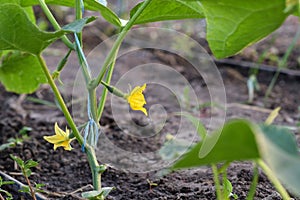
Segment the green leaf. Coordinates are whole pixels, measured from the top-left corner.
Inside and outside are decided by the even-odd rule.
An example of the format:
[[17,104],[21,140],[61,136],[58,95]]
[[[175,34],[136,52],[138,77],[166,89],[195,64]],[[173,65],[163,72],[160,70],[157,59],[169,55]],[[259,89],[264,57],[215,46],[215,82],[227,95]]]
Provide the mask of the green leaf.
[[81,193],[81,196],[84,198],[88,199],[95,198],[99,196],[101,196],[102,192],[101,191],[93,190],[94,191],[89,191]]
[[24,9],[16,4],[0,4],[0,31],[1,29],[0,36],[0,50],[18,50],[28,52],[34,54],[38,54],[52,42],[64,34],[65,33],[61,31],[53,33],[41,31],[36,25],[32,23]]
[[108,195],[114,188],[112,187],[104,187],[99,191],[95,190],[91,191],[89,191],[81,193],[81,196],[84,198],[86,198],[90,200],[104,200]]
[[16,183],[13,181],[3,181],[1,185],[10,185]]
[[107,197],[110,192],[115,188],[113,187],[103,187],[102,190],[102,195],[105,199]]
[[102,174],[107,168],[107,166],[105,165],[98,165],[100,166],[96,166],[98,167],[96,168],[98,173]]
[[10,200],[13,199],[12,196],[12,194],[7,191],[0,188],[0,193],[3,193],[7,195],[6,200]]
[[20,158],[11,154],[10,153],[10,157],[22,168],[24,165],[24,161]]
[[[274,173],[284,184],[287,188],[296,195],[300,196],[299,187],[300,189],[300,158],[297,143],[294,135],[284,128],[280,128],[275,126],[270,126],[262,125],[260,128],[249,122],[244,120],[235,120],[224,125],[223,129],[216,132],[202,142],[197,143],[196,146],[187,153],[178,161],[173,165],[172,169],[187,168],[193,167],[226,161],[243,160],[250,160],[261,159],[265,161]],[[199,152],[204,148],[210,149],[203,158]],[[211,144],[215,145],[211,148],[209,148]]]
[[[118,16],[111,10],[107,7],[103,5],[95,0],[84,0],[84,6],[86,10],[99,11],[103,17],[104,18],[109,22],[114,25],[118,27],[121,27],[122,25],[120,20]],[[46,0],[45,2],[48,4],[58,5],[71,7],[75,7],[75,5],[74,0]],[[25,7],[28,6],[37,5],[39,4],[38,0],[21,0],[21,5]]]
[[[168,20],[190,19],[191,18],[203,18],[204,16],[202,10],[202,6],[200,2],[201,1],[191,0],[152,0],[135,22],[135,24],[140,24],[159,21]],[[141,2],[131,10],[130,14],[131,18],[134,14],[142,4],[144,2]]]
[[233,190],[233,188],[231,182],[227,179],[224,181],[225,185],[224,183],[225,193],[226,195],[224,196],[229,197],[230,196]]
[[5,143],[0,145],[0,151],[2,151],[8,148],[13,147],[16,145],[14,142],[8,142],[10,143]]
[[[203,165],[207,165],[221,162],[223,161],[246,160],[259,158],[260,156],[257,146],[252,124],[244,120],[235,120],[224,125],[222,129],[215,132],[211,136],[207,136],[203,143],[201,141],[197,143],[193,149],[182,157],[178,162],[174,164],[173,169],[195,167]],[[199,158],[199,153],[201,148],[205,150],[206,149],[212,149],[203,157]],[[214,145],[213,147],[210,145]]]
[[284,13],[285,5],[285,1],[281,0],[259,0],[261,1],[253,0],[244,1],[228,0],[202,0],[203,10],[207,20],[207,38],[210,47],[214,55],[218,58],[223,58],[237,53],[246,47],[262,39],[278,28],[289,14]]
[[21,186],[23,187],[19,190],[17,191],[30,194],[30,188],[27,186]]
[[80,33],[85,25],[88,23],[89,23],[95,20],[97,18],[93,16],[90,17],[86,17],[75,21],[63,27],[62,26],[62,30],[70,32]]
[[39,189],[45,186],[45,184],[40,183],[36,183],[35,186],[36,189]]
[[31,159],[25,162],[25,168],[29,168],[36,167],[39,163],[35,161],[34,161]]
[[24,171],[25,174],[22,174],[27,177],[31,176],[32,172],[30,169],[25,168]]
[[22,127],[21,131],[20,129],[18,133],[22,135],[26,135],[28,132],[32,131],[32,128],[27,126],[23,126],[25,127]]
[[28,7],[24,7],[24,9],[26,13],[27,14],[30,21],[35,24],[36,22],[36,20],[34,12],[32,7],[30,6]]
[[[33,9],[31,6],[27,6],[29,7],[24,7],[24,9],[29,18],[31,22],[36,23],[36,21]],[[9,3],[12,4],[16,4],[20,5],[21,4],[21,0],[1,0],[1,4]]]
[[258,142],[260,146],[260,151],[264,160],[266,161],[269,166],[275,173],[278,178],[283,182],[284,186],[299,197],[300,195],[300,181],[300,158],[296,141],[295,136],[286,129],[273,126],[262,126],[262,134],[259,135]]
[[175,138],[173,138],[168,141],[164,143],[164,144],[159,151],[159,155],[161,156],[163,160],[173,160],[177,158],[181,155],[187,151],[191,148],[191,144],[185,141],[178,140]]
[[35,56],[25,53],[26,54],[12,56],[9,58],[3,61],[3,63],[0,67],[0,81],[5,87],[7,91],[18,93],[32,93],[38,88],[41,83],[45,83],[47,82],[46,78],[43,73],[42,69],[38,60]]
[[180,115],[186,117],[193,125],[193,126],[197,128],[197,132],[199,136],[200,136],[202,140],[203,139],[206,137],[207,133],[205,126],[201,123],[200,119],[199,119],[188,113],[181,112]]

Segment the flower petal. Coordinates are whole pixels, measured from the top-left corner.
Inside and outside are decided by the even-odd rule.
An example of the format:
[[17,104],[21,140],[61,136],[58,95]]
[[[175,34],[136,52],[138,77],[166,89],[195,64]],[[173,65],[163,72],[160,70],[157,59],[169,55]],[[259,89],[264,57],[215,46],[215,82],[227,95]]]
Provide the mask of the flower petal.
[[147,117],[147,110],[143,107],[146,103],[145,96],[144,98],[143,91],[145,90],[146,86],[146,84],[142,85],[144,86],[138,86],[133,89],[127,97],[127,100],[130,105],[131,109],[134,110],[138,110],[142,111]]
[[58,147],[62,147],[66,150],[72,150],[72,148],[70,144],[71,142],[74,138],[70,139],[69,136],[69,131],[66,127],[66,131],[65,132],[61,129],[59,127],[56,122],[55,125],[55,135],[49,136],[44,136],[43,138],[50,143],[54,144],[54,149],[55,151]]

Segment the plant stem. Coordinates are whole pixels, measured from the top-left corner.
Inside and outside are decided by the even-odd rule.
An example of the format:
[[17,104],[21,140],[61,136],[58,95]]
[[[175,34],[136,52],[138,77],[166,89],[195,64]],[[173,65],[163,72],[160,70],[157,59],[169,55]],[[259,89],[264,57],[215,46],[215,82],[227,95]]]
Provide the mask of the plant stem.
[[[60,93],[52,78],[52,77],[46,65],[46,64],[41,55],[37,55],[38,59],[41,65],[45,75],[47,78],[48,82],[51,87],[65,117],[73,133],[80,145],[84,144],[83,143],[83,139],[78,130],[73,120],[71,115],[68,110]],[[94,189],[99,190],[101,189],[101,174],[98,172],[97,167],[99,166],[95,153],[94,149],[87,144],[86,145],[86,153],[88,157],[89,164],[92,171],[92,175],[93,179]]]
[[[83,71],[83,74],[85,78],[87,86],[89,98],[90,100],[90,107],[93,120],[100,126],[98,123],[97,112],[97,108],[96,103],[97,105],[96,92],[96,88],[90,88],[89,85],[91,80],[91,76],[89,73],[88,64],[82,50],[82,33],[76,33],[77,36],[79,41],[79,45],[77,42],[77,48],[76,48],[78,59],[79,57],[80,64]],[[77,20],[82,18],[82,15],[81,4],[80,0],[76,0],[75,2],[76,18]]]
[[37,57],[45,75],[52,90],[54,94],[67,121],[74,135],[78,141],[81,146],[83,143],[83,139],[78,130],[73,120],[71,115],[68,110],[64,101],[50,73],[44,60],[41,55],[38,55]]
[[[53,26],[55,30],[59,30],[61,29],[60,25],[59,25],[49,9],[44,0],[39,0],[40,5],[48,19]],[[66,37],[65,35],[61,37],[62,40],[70,49],[75,50],[75,48],[73,44],[67,37],[67,35]]]
[[280,73],[280,70],[286,66],[287,62],[288,59],[292,51],[297,43],[298,40],[300,36],[300,28],[298,28],[298,29],[290,45],[289,45],[287,50],[284,55],[282,59],[279,63],[279,65],[276,72],[271,81],[271,82],[268,87],[265,95],[264,100],[266,102],[277,80]]
[[225,190],[227,189],[225,188],[227,177],[227,173],[226,169],[223,173],[222,178],[222,183],[223,187],[222,192],[222,199],[224,200],[228,200],[229,198],[229,196],[227,196],[227,192]]
[[116,56],[119,48],[123,40],[127,34],[127,33],[131,28],[134,24],[135,21],[147,6],[151,1],[152,0],[145,0],[144,2],[139,8],[126,25],[122,30],[114,44],[111,49],[108,55],[105,60],[101,70],[94,83],[93,86],[95,88],[100,84],[107,70],[107,69],[113,61],[113,60]]
[[[80,0],[75,0],[75,6],[76,16],[76,20],[78,20],[82,18],[82,15],[81,4]],[[82,45],[82,33],[76,33],[78,36],[81,47]]]
[[259,159],[256,162],[263,170],[266,174],[277,190],[280,194],[283,199],[284,200],[289,200],[291,199],[289,195],[276,176],[273,172],[267,165],[263,160]]
[[[98,121],[100,121],[104,108],[108,92],[107,88],[105,87],[103,87],[102,95],[100,100],[99,103],[97,113]],[[108,84],[110,84],[111,79],[113,72],[116,60],[116,55],[115,58],[114,58],[112,63],[108,71],[105,81]]]
[[255,164],[253,171],[253,178],[249,191],[247,196],[247,200],[253,200],[255,195],[256,188],[257,186],[259,173],[258,172],[258,167],[256,163]]
[[30,193],[33,199],[36,200],[35,192],[32,187],[29,179],[26,175],[25,169],[23,168],[22,167],[22,172],[26,180],[28,186],[30,190]]
[[226,161],[218,170],[219,175],[220,174],[226,172],[227,169],[231,163],[231,162]]
[[212,164],[211,168],[212,166],[212,168],[214,180],[216,191],[216,195],[218,200],[222,200],[222,195],[220,182],[219,177],[218,169],[216,165],[214,164]]
[[88,91],[89,95],[88,93],[90,101],[89,104],[90,102],[90,107],[93,120],[97,123],[98,127],[100,127],[98,118],[97,117],[97,102],[96,93],[96,89],[89,89]]
[[94,190],[100,191],[101,189],[101,173],[100,173],[98,168],[99,166],[96,156],[95,151],[93,148],[89,147],[87,155],[88,160],[92,174],[92,177]]

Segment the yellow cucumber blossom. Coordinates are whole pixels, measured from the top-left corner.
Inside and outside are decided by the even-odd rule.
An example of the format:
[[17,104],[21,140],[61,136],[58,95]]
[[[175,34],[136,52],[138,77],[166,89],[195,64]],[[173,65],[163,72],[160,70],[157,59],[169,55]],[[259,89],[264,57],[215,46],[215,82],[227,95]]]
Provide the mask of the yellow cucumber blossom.
[[43,138],[50,143],[54,144],[54,149],[55,151],[57,147],[64,147],[65,150],[72,150],[72,148],[70,144],[71,142],[74,138],[69,138],[70,134],[68,129],[66,127],[66,131],[64,131],[58,127],[57,123],[55,123],[55,135],[51,136],[44,136]]
[[101,83],[108,89],[108,91],[117,96],[126,99],[130,106],[132,110],[138,110],[142,111],[147,117],[147,110],[143,107],[146,103],[145,96],[144,98],[143,92],[145,90],[146,86],[146,84],[142,85],[144,86],[138,86],[133,89],[129,94],[124,94],[123,92],[116,88],[102,81]]
[[138,110],[142,111],[147,117],[147,110],[143,107],[146,103],[145,96],[144,98],[143,91],[145,90],[146,86],[146,84],[142,85],[144,86],[138,86],[133,89],[126,97],[127,100],[132,110]]

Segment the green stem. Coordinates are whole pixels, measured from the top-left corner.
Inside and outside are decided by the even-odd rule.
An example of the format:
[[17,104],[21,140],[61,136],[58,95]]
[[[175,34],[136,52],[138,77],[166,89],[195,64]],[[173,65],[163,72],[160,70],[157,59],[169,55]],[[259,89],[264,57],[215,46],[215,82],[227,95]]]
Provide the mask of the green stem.
[[[41,65],[45,75],[47,78],[48,82],[51,87],[65,117],[73,133],[80,145],[84,144],[83,143],[83,139],[78,130],[73,120],[71,115],[68,110],[64,101],[57,87],[54,82],[45,62],[41,55],[38,55],[37,57]],[[93,181],[94,189],[99,190],[101,190],[101,175],[98,170],[98,166],[99,166],[95,153],[94,149],[87,144],[86,145],[86,152],[88,159],[89,164],[92,172]]]
[[44,60],[41,55],[38,55],[37,57],[45,75],[52,90],[54,94],[67,121],[74,135],[78,141],[81,146],[83,143],[83,139],[78,130],[73,120],[71,115],[68,110],[64,101],[50,73]]
[[266,102],[277,80],[280,73],[280,70],[286,66],[287,62],[287,61],[289,57],[292,52],[292,51],[297,43],[298,40],[300,36],[300,29],[299,27],[292,41],[284,55],[282,59],[279,63],[279,65],[276,72],[271,81],[271,82],[268,87],[265,95],[264,100]]
[[[75,46],[76,44],[76,51],[78,59],[79,60],[81,69],[82,69],[83,75],[84,76],[87,87],[91,80],[91,78],[88,68],[87,63],[85,63],[83,56],[85,56],[81,54],[81,50],[80,48],[82,47],[78,47],[76,42]],[[76,34],[78,38],[78,40],[80,40],[78,36],[78,34]]]
[[98,127],[100,127],[98,118],[97,117],[97,102],[96,93],[96,89],[91,89],[87,92],[89,93],[90,105],[91,112],[93,120],[97,123]]
[[227,168],[230,166],[231,162],[226,161],[218,170],[219,175],[220,174],[226,172]]
[[280,194],[283,199],[284,200],[289,200],[291,199],[289,195],[276,176],[273,172],[267,165],[263,160],[260,159],[256,161],[257,163],[263,170],[275,187]]
[[[81,47],[77,47],[77,54],[80,61],[80,65],[81,65],[86,82],[90,101],[90,105],[92,117],[96,123],[99,121],[97,117],[97,108],[96,103],[97,105],[96,92],[96,88],[90,88],[89,86],[91,79],[91,77],[88,71],[89,70],[87,65],[88,64],[84,62],[84,58],[79,51],[82,49],[82,33],[76,33],[77,36]],[[76,0],[75,2],[76,18],[77,20],[82,18],[82,15],[81,4],[80,0]]]
[[96,157],[95,150],[92,148],[88,147],[87,150],[87,156],[90,168],[92,173],[92,177],[94,190],[100,191],[101,189],[101,173],[99,171],[99,165]]
[[[48,19],[53,26],[55,30],[59,30],[61,29],[60,25],[59,25],[49,9],[44,0],[39,0],[40,5]],[[73,44],[67,37],[67,35],[66,37],[65,35],[61,37],[62,40],[70,49],[75,50],[75,48]]]
[[[78,20],[82,18],[82,13],[80,0],[75,0],[75,4],[76,16],[76,20]],[[79,40],[79,41],[82,46],[82,33],[77,33]]]
[[247,200],[253,200],[255,195],[256,188],[257,186],[259,173],[258,172],[258,167],[256,163],[255,164],[253,171],[253,178],[249,191],[247,196]]
[[69,50],[62,60],[60,61],[56,69],[57,72],[61,72],[64,67],[65,66],[72,51],[70,48]]
[[216,191],[217,198],[218,200],[222,200],[222,195],[220,182],[219,177],[218,169],[216,165],[214,164],[212,164],[211,168],[212,166],[212,168],[214,180]]
[[[89,104],[93,120],[97,123],[98,127],[100,127],[99,121],[97,119],[97,108],[96,103],[97,105],[96,92],[96,88],[90,88],[89,86],[91,79],[91,77],[89,73],[87,63],[84,62],[84,55],[79,52],[79,50],[82,50],[82,33],[76,33],[79,41],[80,47],[77,47],[77,54],[79,59],[81,63],[81,65],[86,82],[88,91],[89,99],[90,99]],[[99,164],[96,157],[95,150],[94,148],[88,145],[86,147],[87,156],[89,164],[92,174],[92,178],[94,190],[100,191],[101,189],[101,174],[99,171]],[[82,18],[82,13],[80,0],[76,0],[75,2],[76,18],[77,20]]]
[[223,198],[221,199],[225,200],[228,200],[229,198],[229,197],[226,191],[225,192],[226,188],[225,187],[227,179],[227,172],[226,169],[223,173],[222,178],[222,186],[223,186],[222,190],[222,194]]
[[100,84],[107,70],[107,69],[113,61],[113,60],[116,56],[119,48],[123,40],[127,34],[127,33],[131,28],[134,24],[134,23],[139,16],[151,1],[152,0],[145,0],[144,2],[139,8],[126,25],[122,30],[114,44],[105,60],[101,70],[94,83],[93,86],[95,88]]
[[[104,108],[108,92],[107,88],[105,87],[103,87],[102,95],[100,100],[99,103],[97,113],[98,121],[100,121]],[[114,68],[116,60],[116,56],[115,56],[111,65],[108,71],[105,81],[108,84],[110,84]]]

